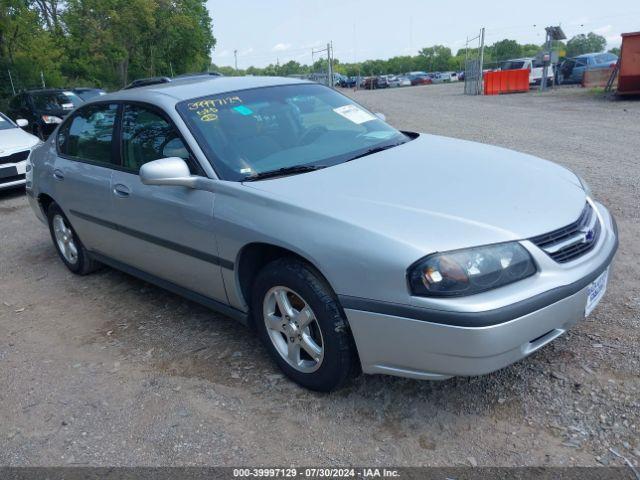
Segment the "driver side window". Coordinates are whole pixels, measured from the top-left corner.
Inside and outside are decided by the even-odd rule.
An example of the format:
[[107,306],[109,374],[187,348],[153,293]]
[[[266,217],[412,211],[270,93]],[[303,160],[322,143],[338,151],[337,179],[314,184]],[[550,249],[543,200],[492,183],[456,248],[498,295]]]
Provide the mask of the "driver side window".
[[123,167],[137,174],[144,163],[168,157],[180,157],[189,163],[189,153],[179,134],[173,126],[159,114],[147,108],[135,105],[125,105],[123,114],[122,127],[122,145]]

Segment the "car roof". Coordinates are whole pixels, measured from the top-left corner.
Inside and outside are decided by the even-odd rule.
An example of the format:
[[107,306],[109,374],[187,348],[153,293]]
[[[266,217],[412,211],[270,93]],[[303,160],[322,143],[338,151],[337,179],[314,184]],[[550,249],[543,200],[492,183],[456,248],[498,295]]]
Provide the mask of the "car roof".
[[579,55],[572,58],[582,58],[595,56],[607,54],[609,55],[616,56],[616,55],[609,52],[593,52],[591,53],[587,53]]
[[157,103],[161,98],[163,103],[167,102],[175,103],[194,98],[256,88],[296,84],[312,84],[316,82],[292,78],[256,76],[233,77],[223,76],[198,76],[185,78],[175,78],[171,82],[161,83],[126,89],[111,93],[101,97],[99,101],[120,100],[128,100],[147,101],[151,103]]
[[23,93],[33,94],[42,93],[57,93],[65,91],[69,91],[72,89],[54,88],[45,88],[43,89],[29,89],[24,91]]

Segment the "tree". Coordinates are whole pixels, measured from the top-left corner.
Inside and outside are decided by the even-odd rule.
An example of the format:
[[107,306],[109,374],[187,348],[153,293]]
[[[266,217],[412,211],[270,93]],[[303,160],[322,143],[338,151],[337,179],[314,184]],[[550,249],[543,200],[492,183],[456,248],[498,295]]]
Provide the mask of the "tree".
[[523,48],[518,42],[514,40],[504,39],[493,44],[490,48],[492,55],[494,60],[498,62],[521,57]]
[[433,45],[435,46],[422,48],[419,53],[420,60],[422,60],[421,64],[422,70],[433,71],[445,71],[449,69],[450,60],[452,59],[451,49],[442,45]]
[[178,74],[205,70],[210,65],[210,51],[216,43],[211,31],[211,21],[204,0],[68,0],[63,17],[68,33],[66,48],[70,58],[63,68],[68,77],[89,79],[93,83],[111,86],[124,86],[133,78]]
[[617,56],[620,56],[621,52],[621,48],[619,47],[615,47],[608,50],[608,53],[611,53]]
[[590,32],[587,35],[581,34],[572,37],[567,43],[566,53],[567,57],[572,57],[583,54],[595,52],[595,53],[604,51],[607,42],[603,36]]
[[212,32],[212,22],[206,7],[206,0],[0,0],[0,104],[13,94],[7,71],[17,89],[41,86],[43,76],[47,86],[65,86],[88,85],[119,89],[133,78],[204,71],[210,65],[210,51],[216,45]]
[[33,0],[33,6],[39,13],[49,31],[59,32],[60,27],[60,20],[61,6],[59,0]]

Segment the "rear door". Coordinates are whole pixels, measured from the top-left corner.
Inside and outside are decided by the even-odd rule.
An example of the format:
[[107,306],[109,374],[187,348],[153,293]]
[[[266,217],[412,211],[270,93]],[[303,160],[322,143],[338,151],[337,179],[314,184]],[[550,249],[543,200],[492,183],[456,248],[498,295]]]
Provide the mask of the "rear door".
[[114,255],[115,259],[174,284],[218,301],[227,302],[226,294],[222,281],[221,269],[213,224],[214,193],[190,189],[185,187],[144,185],[140,180],[139,173],[140,167],[147,162],[167,157],[181,157],[189,164],[192,174],[203,174],[171,120],[158,108],[142,104],[127,103],[122,106],[120,152],[122,168],[114,172],[111,181],[111,203],[113,207],[114,221],[118,226],[116,236],[119,249]]
[[53,177],[53,196],[69,219],[80,239],[87,249],[109,255],[116,246],[113,242],[113,229],[107,225],[111,214],[111,203],[110,190],[112,173],[117,166],[118,160],[114,153],[114,131],[119,106],[113,102],[86,106],[80,109],[61,126],[56,139],[58,153],[51,173]]

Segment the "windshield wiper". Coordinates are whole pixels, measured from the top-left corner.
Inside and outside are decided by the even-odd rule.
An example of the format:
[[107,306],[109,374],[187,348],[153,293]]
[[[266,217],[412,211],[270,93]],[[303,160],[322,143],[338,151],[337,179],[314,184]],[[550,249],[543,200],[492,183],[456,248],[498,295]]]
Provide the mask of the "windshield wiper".
[[288,167],[262,172],[245,177],[243,181],[253,181],[282,176],[304,173],[313,171],[321,169],[327,167],[324,165],[300,165],[296,166]]
[[362,153],[350,158],[346,160],[346,162],[350,161],[367,156],[373,154],[381,152],[388,149],[394,148],[407,142],[402,141],[404,142],[400,142],[382,146],[374,147]]

